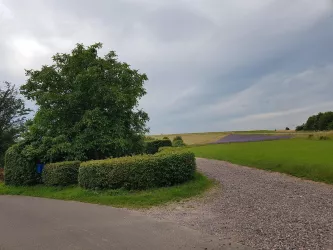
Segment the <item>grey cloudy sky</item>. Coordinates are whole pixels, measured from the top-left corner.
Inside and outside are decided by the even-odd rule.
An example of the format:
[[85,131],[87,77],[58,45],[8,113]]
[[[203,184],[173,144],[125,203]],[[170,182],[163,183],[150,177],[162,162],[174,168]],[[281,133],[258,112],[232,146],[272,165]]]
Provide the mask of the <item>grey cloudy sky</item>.
[[76,43],[90,44],[101,41],[104,45],[103,52],[115,49],[121,61],[125,61],[141,71],[147,73],[149,80],[146,85],[148,94],[139,103],[148,113],[151,119],[149,125],[152,133],[193,132],[235,130],[266,129],[280,129],[288,126],[292,127],[303,122],[309,115],[322,111],[333,110],[333,4],[331,0],[160,0],[98,0],[94,1],[80,0],[0,0],[0,81],[9,81],[19,86],[25,82],[24,69],[32,68],[37,69],[51,62],[50,57],[57,52],[69,52]]

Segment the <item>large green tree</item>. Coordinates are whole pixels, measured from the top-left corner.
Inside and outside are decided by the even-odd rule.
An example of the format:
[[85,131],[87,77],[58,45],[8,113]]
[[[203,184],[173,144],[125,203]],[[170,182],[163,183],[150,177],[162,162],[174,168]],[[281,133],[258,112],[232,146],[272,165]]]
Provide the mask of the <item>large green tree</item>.
[[0,167],[3,167],[4,161],[4,155],[6,151],[15,141],[19,135],[22,131],[25,120],[25,116],[29,111],[29,109],[26,109],[24,102],[20,96],[14,85],[8,82],[4,82],[0,87]]
[[144,83],[147,79],[146,74],[140,74],[137,70],[131,69],[130,65],[118,61],[114,51],[109,52],[103,57],[98,56],[98,50],[102,48],[102,44],[98,43],[87,47],[81,44],[77,44],[70,54],[56,54],[53,58],[53,65],[44,66],[39,70],[26,70],[28,79],[25,85],[21,86],[21,93],[29,99],[35,101],[39,108],[33,121],[29,125],[25,136],[26,152],[30,151],[37,155],[44,161],[57,161],[71,159],[85,160],[90,159],[99,159],[109,157],[117,157],[141,152],[143,148],[143,136],[148,130],[146,126],[148,115],[142,110],[138,109],[138,100],[146,94]]

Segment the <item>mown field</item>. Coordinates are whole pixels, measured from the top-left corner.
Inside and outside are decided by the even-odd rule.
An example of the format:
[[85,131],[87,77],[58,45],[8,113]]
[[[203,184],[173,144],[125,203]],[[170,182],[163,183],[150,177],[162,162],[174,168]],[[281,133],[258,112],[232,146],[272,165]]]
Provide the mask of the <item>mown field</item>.
[[267,170],[285,173],[299,177],[316,181],[320,181],[333,184],[333,140],[322,140],[312,139],[294,138],[296,139],[259,142],[220,144],[212,144],[208,145],[191,147],[190,149],[198,157],[221,160],[227,161],[238,164],[257,168]]

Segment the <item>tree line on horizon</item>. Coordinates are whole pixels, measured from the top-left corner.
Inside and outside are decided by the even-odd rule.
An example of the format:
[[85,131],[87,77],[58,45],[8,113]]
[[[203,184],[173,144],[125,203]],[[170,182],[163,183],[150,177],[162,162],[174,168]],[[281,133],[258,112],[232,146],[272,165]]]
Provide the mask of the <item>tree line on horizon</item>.
[[320,112],[316,115],[313,115],[309,117],[305,123],[296,127],[296,131],[324,131],[333,130],[333,112],[331,111],[327,111],[329,112],[323,112],[325,113]]

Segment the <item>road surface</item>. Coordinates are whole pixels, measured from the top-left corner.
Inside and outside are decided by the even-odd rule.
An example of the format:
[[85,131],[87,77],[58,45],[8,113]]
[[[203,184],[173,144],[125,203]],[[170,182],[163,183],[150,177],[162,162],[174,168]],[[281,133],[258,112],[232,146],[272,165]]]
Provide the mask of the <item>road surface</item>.
[[166,221],[159,221],[136,211],[82,203],[20,196],[0,196],[0,250],[10,250],[14,249],[35,250],[41,249],[56,250],[95,249],[127,249],[131,250],[142,249],[223,249],[242,249],[236,245],[223,242],[215,237],[209,236],[195,230]]

